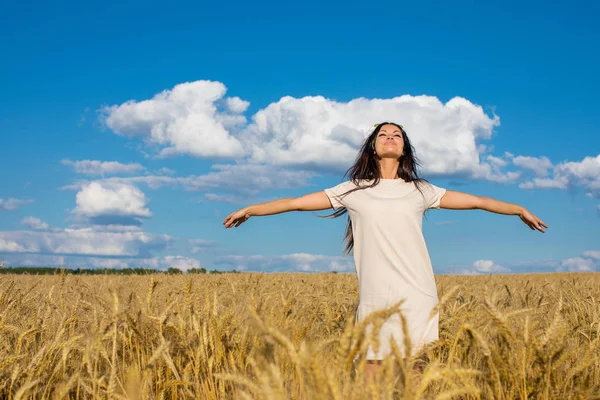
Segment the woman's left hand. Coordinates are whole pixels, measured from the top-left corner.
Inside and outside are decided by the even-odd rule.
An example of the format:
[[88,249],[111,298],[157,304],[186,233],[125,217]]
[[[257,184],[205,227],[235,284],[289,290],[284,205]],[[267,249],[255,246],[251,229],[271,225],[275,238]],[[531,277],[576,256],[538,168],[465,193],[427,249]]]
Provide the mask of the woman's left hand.
[[522,213],[519,216],[522,221],[530,227],[530,229],[534,230],[536,229],[542,232],[546,232],[545,231],[542,227],[548,228],[548,226],[542,221],[534,215],[527,210],[525,208]]

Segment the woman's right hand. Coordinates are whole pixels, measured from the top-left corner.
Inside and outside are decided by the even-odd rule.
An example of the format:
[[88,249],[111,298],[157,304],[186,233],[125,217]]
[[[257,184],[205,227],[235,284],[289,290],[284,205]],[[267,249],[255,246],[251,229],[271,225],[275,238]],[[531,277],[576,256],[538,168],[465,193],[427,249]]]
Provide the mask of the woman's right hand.
[[243,208],[228,215],[223,222],[225,228],[236,227],[240,226],[244,222],[248,220],[250,216],[248,208]]

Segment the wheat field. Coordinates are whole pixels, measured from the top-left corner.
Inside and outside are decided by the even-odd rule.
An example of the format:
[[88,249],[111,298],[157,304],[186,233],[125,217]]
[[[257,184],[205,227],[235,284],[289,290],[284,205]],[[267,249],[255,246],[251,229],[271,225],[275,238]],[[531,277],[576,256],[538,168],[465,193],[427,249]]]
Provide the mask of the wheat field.
[[386,359],[371,380],[364,377],[366,346],[374,340],[365,331],[398,310],[391,308],[375,314],[363,324],[354,325],[354,315],[359,300],[355,274],[298,274],[229,273],[196,275],[102,276],[78,276],[59,274],[51,276],[0,275],[0,399],[116,398],[121,399],[566,399],[600,399],[600,277],[591,273],[467,276],[437,276],[440,311],[440,341],[430,344],[413,358],[403,359],[398,352]]

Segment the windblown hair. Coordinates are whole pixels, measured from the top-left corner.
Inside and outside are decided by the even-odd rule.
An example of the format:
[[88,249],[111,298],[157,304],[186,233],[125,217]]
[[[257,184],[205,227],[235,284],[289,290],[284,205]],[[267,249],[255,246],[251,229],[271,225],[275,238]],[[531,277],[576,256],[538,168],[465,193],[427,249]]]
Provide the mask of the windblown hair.
[[[381,174],[377,157],[374,152],[376,140],[380,130],[383,125],[390,124],[399,128],[402,133],[404,144],[403,154],[399,158],[398,176],[406,182],[413,182],[416,188],[422,193],[420,184],[428,180],[418,177],[418,168],[420,165],[415,154],[415,150],[402,126],[392,122],[383,122],[376,125],[373,131],[364,142],[354,163],[344,174],[344,178],[352,181],[357,187],[343,193],[340,197],[346,196],[350,193],[355,191],[377,186],[381,178]],[[351,220],[349,214],[348,217],[345,238],[346,244],[344,253],[349,254],[353,249],[354,243]],[[344,206],[330,215],[319,217],[324,218],[336,218],[341,216],[348,211]],[[375,180],[371,185],[364,185],[360,184],[359,180]]]

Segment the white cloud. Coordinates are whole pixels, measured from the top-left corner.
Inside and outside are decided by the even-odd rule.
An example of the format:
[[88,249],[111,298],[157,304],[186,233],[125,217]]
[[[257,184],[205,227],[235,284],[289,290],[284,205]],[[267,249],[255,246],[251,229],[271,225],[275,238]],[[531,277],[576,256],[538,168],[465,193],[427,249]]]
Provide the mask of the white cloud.
[[561,271],[565,268],[567,271],[578,272],[590,272],[596,270],[596,266],[594,260],[586,258],[580,257],[574,257],[576,258],[571,258],[563,260],[560,266],[557,270]]
[[532,261],[526,261],[510,264],[512,272],[552,272],[556,271],[560,272],[567,271],[595,271],[600,265],[600,250],[590,250],[584,252],[578,257],[574,257],[561,260],[548,259]]
[[92,227],[87,228],[79,228],[53,229],[49,231],[0,231],[0,252],[22,252],[56,254],[116,256],[147,256],[153,251],[161,251],[173,240],[169,235],[151,234],[140,231],[128,231],[120,232],[100,231]]
[[509,163],[507,161],[499,157],[497,157],[492,155],[488,155],[486,158],[492,166],[494,166],[500,168],[505,166]]
[[104,180],[100,181],[93,181],[83,185],[81,189],[76,196],[76,207],[73,211],[76,215],[83,217],[96,224],[136,225],[141,223],[138,218],[147,218],[152,215],[150,211],[146,206],[147,200],[143,192],[138,188],[130,184],[115,181]]
[[243,113],[249,107],[250,103],[241,99],[238,97],[233,97],[231,98],[227,98],[226,100],[226,104],[229,111],[233,113]]
[[552,189],[550,188],[559,189],[567,189],[567,182],[561,180],[549,178],[535,178],[531,181],[519,184],[519,187],[523,189],[530,189],[541,188]]
[[68,227],[71,229],[91,229],[96,232],[141,232],[143,231],[142,227],[133,225],[123,225],[111,224],[103,225],[77,224],[73,224]]
[[372,128],[373,123],[390,119],[403,125],[422,163],[425,173],[447,175],[464,174],[478,178],[487,178],[491,171],[481,162],[478,150],[478,140],[490,139],[494,127],[499,125],[499,118],[486,115],[482,108],[463,98],[456,97],[444,104],[434,96],[403,96],[387,99],[374,99],[358,98],[345,103],[338,102],[319,96],[308,96],[299,99],[287,96],[259,111],[252,117],[253,121],[240,136],[249,149],[252,161],[275,164],[312,166],[340,171],[348,168],[354,160],[358,149]]
[[308,96],[301,98],[286,96],[258,111],[249,124],[243,115],[250,103],[237,97],[225,98],[226,86],[219,82],[198,81],[179,84],[171,90],[165,90],[148,100],[128,102],[103,108],[101,112],[104,123],[117,134],[142,138],[149,143],[157,146],[162,156],[187,154],[198,157],[219,157],[246,161],[254,163],[288,166],[300,166],[306,169],[339,172],[346,170],[354,161],[358,150],[375,122],[392,119],[404,125],[422,163],[424,174],[457,175],[500,182],[513,182],[521,176],[517,171],[500,171],[507,163],[497,157],[482,157],[489,147],[479,142],[491,139],[494,127],[500,124],[498,115],[488,116],[482,108],[461,97],[456,97],[445,103],[433,96],[414,96],[406,95],[385,99],[356,98],[348,102],[339,102],[320,96]]
[[521,176],[521,171],[516,171],[498,172],[496,167],[485,164],[481,164],[478,168],[478,172],[471,178],[481,179],[485,179],[493,182],[504,183],[513,183],[517,181]]
[[226,86],[219,82],[202,80],[178,84],[172,89],[157,94],[150,100],[138,101],[130,100],[120,105],[105,107],[101,110],[103,121],[111,130],[120,135],[131,137],[141,136],[148,143],[160,147],[160,156],[170,156],[180,154],[187,154],[199,157],[225,157],[234,158],[243,156],[244,150],[239,140],[231,135],[229,129],[246,124],[246,119],[242,114],[250,104],[236,97],[224,98]]
[[600,260],[600,250],[591,250],[589,251],[585,251],[582,255],[583,257],[592,258],[590,259]]
[[75,172],[78,173],[88,175],[98,175],[102,176],[106,175],[123,174],[129,174],[144,170],[143,166],[137,163],[124,164],[114,161],[106,161],[104,162],[96,160],[87,160],[73,161],[66,159],[61,161],[62,164],[72,167]]
[[501,266],[497,264],[491,260],[478,260],[473,263],[473,267],[478,271],[487,273],[492,272],[509,272],[509,269]]
[[62,189],[81,190],[86,187],[92,182],[96,182],[101,185],[110,184],[132,185],[141,183],[146,184],[152,189],[156,189],[167,186],[172,187],[180,187],[189,191],[202,191],[216,189],[225,190],[244,195],[254,195],[266,190],[283,189],[292,189],[309,185],[308,180],[317,174],[312,172],[288,169],[276,166],[251,164],[214,164],[210,167],[215,170],[203,175],[193,175],[186,177],[174,177],[153,175],[132,177],[113,177],[95,181],[84,181],[62,187]]
[[20,205],[25,204],[31,203],[34,201],[32,200],[24,200],[13,198],[9,198],[5,200],[2,198],[0,198],[0,209],[7,210],[12,210],[10,211],[17,209]]
[[331,256],[300,253],[283,255],[232,255],[220,257],[215,262],[230,268],[242,271],[286,272],[300,271],[307,272],[332,271],[347,272],[354,271],[354,265],[351,257],[339,256]]
[[511,270],[498,264],[491,260],[476,260],[471,267],[467,268],[460,268],[455,271],[459,274],[464,274],[468,275],[477,274],[503,273],[510,273]]
[[552,164],[550,160],[545,156],[539,157],[521,156],[517,156],[512,159],[513,164],[520,167],[531,170],[539,177],[544,177],[548,175],[548,169],[552,168]]
[[585,157],[582,161],[576,162],[563,162],[554,166],[551,178],[535,178],[531,181],[520,184],[519,187],[526,189],[543,188],[571,189],[575,187],[582,187],[590,191],[594,197],[600,197],[600,154],[595,157]]
[[36,230],[47,230],[49,227],[49,225],[41,220],[37,218],[33,217],[25,217],[20,223],[27,226],[31,229]]
[[23,252],[27,250],[21,245],[15,241],[3,238],[0,235],[0,252]]
[[316,174],[305,171],[290,170],[279,167],[275,167],[266,165],[242,164],[236,165],[216,164],[211,167],[217,171],[202,175],[185,178],[180,178],[181,184],[188,190],[204,190],[216,188],[228,190],[236,193],[251,194],[257,194],[264,190],[281,189],[293,189],[302,186],[306,186],[309,179]]

